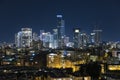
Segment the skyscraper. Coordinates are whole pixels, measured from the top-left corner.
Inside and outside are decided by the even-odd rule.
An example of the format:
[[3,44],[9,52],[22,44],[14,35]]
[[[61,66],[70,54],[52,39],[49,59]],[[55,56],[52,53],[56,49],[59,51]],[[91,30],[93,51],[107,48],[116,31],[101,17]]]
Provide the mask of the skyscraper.
[[102,30],[98,29],[93,30],[94,34],[95,32],[94,38],[95,44],[98,45],[102,42],[101,35]]
[[44,30],[40,30],[40,40],[43,41],[43,33],[45,33],[45,31]]
[[89,36],[84,32],[83,31],[80,35],[80,40],[78,44],[81,46],[79,47],[83,47],[82,48],[87,46],[87,45],[89,42]]
[[32,29],[30,28],[22,28],[21,31],[20,31],[17,33],[15,39],[16,37],[16,42],[15,40],[17,47],[30,47],[30,45],[32,41]]
[[91,43],[95,43],[95,33],[93,31],[90,35],[90,39],[91,37],[90,41]]
[[42,36],[41,39],[42,43],[43,41],[43,45],[45,48],[49,48],[50,37],[51,33],[49,32],[44,32],[40,35]]
[[74,38],[73,36],[74,44],[74,48],[79,48],[80,44],[79,46],[80,36],[80,29],[79,28],[75,28],[74,31]]
[[62,15],[57,15],[57,23],[58,35],[58,43],[60,48],[64,46],[64,42],[65,32],[65,21],[63,19]]
[[22,47],[21,40],[22,36],[22,32],[20,31],[16,34],[15,35],[15,41],[16,47]]
[[49,48],[52,48],[53,50],[54,46],[54,36],[55,35],[51,34],[49,36],[50,40],[49,41]]
[[34,41],[38,41],[39,39],[38,34],[34,32],[33,35],[33,39]]
[[64,43],[65,41],[65,46],[69,47],[67,45],[69,42],[69,37],[66,37],[65,35]]
[[54,42],[53,40],[54,44],[54,48],[58,48],[58,29],[53,29],[53,34]]

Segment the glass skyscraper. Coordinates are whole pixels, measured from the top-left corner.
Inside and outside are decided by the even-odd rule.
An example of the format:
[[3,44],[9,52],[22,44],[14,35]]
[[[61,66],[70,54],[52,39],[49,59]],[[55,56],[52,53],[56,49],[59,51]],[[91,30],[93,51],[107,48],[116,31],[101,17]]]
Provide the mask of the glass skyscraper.
[[64,42],[65,32],[65,21],[63,19],[62,15],[57,15],[57,23],[58,35],[58,44],[60,48],[64,46]]
[[16,41],[14,42],[16,42],[16,46],[19,47],[30,47],[30,45],[32,41],[32,29],[30,28],[22,28],[21,31],[18,32],[15,37],[16,37]]
[[79,48],[80,44],[79,46],[80,36],[80,29],[79,28],[75,28],[74,31],[74,38],[73,36],[74,42],[74,48]]

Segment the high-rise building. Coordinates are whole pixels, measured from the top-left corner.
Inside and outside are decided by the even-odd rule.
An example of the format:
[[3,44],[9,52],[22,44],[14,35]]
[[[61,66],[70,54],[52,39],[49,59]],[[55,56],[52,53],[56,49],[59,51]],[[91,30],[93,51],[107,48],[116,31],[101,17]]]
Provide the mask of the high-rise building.
[[34,32],[33,35],[33,39],[34,41],[38,41],[39,39],[38,34]]
[[32,29],[30,28],[22,28],[20,32],[17,33],[15,37],[16,38],[16,42],[15,40],[17,47],[30,47],[30,45],[32,41]]
[[63,19],[62,15],[57,15],[57,23],[58,35],[58,43],[60,48],[64,46],[64,42],[65,32],[65,21]]
[[95,32],[94,38],[95,44],[98,45],[102,42],[101,35],[102,30],[98,29],[93,30],[94,34]]
[[89,36],[84,32],[80,34],[80,40],[78,44],[79,44],[81,48],[86,47],[89,42]]
[[22,47],[21,40],[22,36],[22,32],[20,31],[16,34],[15,35],[15,41],[16,47]]
[[45,31],[44,30],[40,30],[40,40],[43,41],[43,33],[45,33]]
[[49,36],[49,48],[52,48],[53,50],[54,46],[54,36],[55,35],[51,34]]
[[50,38],[51,33],[49,32],[45,32],[43,33],[42,34],[42,38],[43,46],[47,48],[49,48]]
[[65,37],[64,42],[66,47],[67,46],[68,48],[67,44],[69,43],[69,37]]
[[53,36],[54,42],[53,40],[54,46],[54,48],[58,48],[58,29],[53,29]]
[[93,43],[95,43],[95,33],[94,32],[90,34],[90,38],[91,38],[90,42]]
[[54,30],[55,31],[52,35],[50,32],[45,32],[44,30],[40,30],[40,40],[42,41],[43,45],[43,47],[48,48],[52,48],[56,47],[54,44],[54,40],[57,41],[58,40],[57,36],[57,32],[58,31]]
[[79,43],[80,39],[80,29],[79,28],[75,28],[74,31],[74,38],[73,36],[74,44],[74,48],[79,48],[80,47]]

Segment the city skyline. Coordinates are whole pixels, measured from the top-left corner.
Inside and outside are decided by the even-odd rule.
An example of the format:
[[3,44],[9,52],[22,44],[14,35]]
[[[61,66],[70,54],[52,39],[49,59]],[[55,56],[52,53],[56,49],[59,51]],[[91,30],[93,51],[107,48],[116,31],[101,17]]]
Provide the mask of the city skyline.
[[65,21],[66,35],[71,37],[72,39],[73,35],[71,32],[73,32],[73,28],[79,28],[89,34],[90,34],[96,25],[101,29],[103,30],[102,35],[102,39],[105,41],[119,41],[119,30],[120,22],[119,24],[120,16],[120,10],[119,12],[120,4],[119,6],[120,1],[116,0],[115,1],[111,0],[105,0],[107,1],[101,0],[94,0],[88,1],[90,0],[80,1],[79,0],[75,1],[71,0],[67,1],[60,0],[56,1],[51,0],[51,1],[27,0],[26,1],[22,0],[17,0],[19,1],[14,0],[8,1],[10,0],[1,0],[0,3],[0,11],[1,9],[0,18],[0,41],[13,42],[14,42],[14,34],[18,32],[21,28],[25,27],[29,27],[33,29],[33,32],[37,32],[39,35],[40,30],[44,29],[46,31],[50,31],[51,33],[52,29],[53,29],[57,27],[56,23],[57,21],[56,15],[58,14],[62,14]]

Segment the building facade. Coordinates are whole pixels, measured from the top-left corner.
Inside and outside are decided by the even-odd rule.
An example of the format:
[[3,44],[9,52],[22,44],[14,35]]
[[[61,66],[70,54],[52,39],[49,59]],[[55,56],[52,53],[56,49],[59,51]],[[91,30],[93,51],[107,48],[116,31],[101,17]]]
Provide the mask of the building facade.
[[78,44],[79,44],[81,48],[82,48],[86,47],[89,42],[89,36],[84,32],[80,34],[80,40]]
[[94,37],[94,41],[96,45],[98,45],[102,42],[101,35],[102,30],[98,29],[93,30],[94,34],[95,32]]
[[64,43],[65,31],[65,21],[63,19],[62,15],[57,15],[57,23],[58,35],[58,44],[61,49],[63,46],[65,46]]
[[80,29],[79,28],[75,28],[74,31],[74,38],[73,36],[74,44],[74,48],[79,48],[80,46],[79,41],[80,43]]
[[15,42],[17,47],[30,47],[32,40],[32,29],[30,28],[22,28],[21,31],[18,32],[15,36]]

